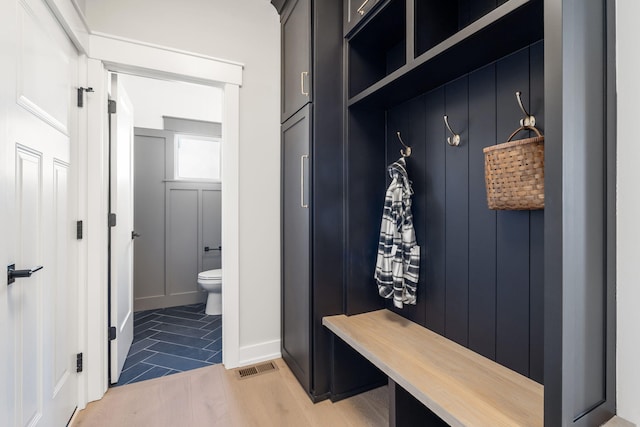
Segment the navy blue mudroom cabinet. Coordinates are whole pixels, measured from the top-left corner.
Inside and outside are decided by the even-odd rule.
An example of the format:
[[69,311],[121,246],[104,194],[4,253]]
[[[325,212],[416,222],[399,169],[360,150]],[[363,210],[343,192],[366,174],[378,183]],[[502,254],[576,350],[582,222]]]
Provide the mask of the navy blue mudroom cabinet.
[[[329,397],[335,400],[379,384],[383,376],[338,340],[332,341],[320,325],[321,317],[341,313],[349,315],[387,308],[545,386],[545,426],[597,426],[615,414],[615,115],[614,0],[372,0],[366,1],[272,0],[282,19],[283,89],[283,356],[313,400]],[[399,157],[398,131],[413,151],[406,163],[414,191],[412,208],[418,243],[422,248],[417,305],[398,310],[377,295],[373,275],[384,192],[389,182],[385,167]],[[483,148],[506,141],[524,117],[514,92],[520,92],[524,109],[536,118],[536,127],[545,134],[545,209],[531,211],[492,211],[486,205]],[[294,192],[299,206],[308,203],[308,234],[298,240],[288,237]],[[289,140],[303,123],[309,158],[295,151],[288,155]],[[444,115],[461,139],[460,146],[448,146]],[[298,276],[308,278],[302,291],[289,278],[292,268],[305,270]],[[306,183],[301,193],[289,181]]]

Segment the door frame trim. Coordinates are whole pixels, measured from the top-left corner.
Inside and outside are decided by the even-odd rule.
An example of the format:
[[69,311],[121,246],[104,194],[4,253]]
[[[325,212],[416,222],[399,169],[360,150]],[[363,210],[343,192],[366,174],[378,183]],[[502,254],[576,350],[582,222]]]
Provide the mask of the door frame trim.
[[87,98],[88,122],[86,144],[86,193],[79,195],[86,205],[87,219],[87,264],[88,280],[85,318],[87,359],[93,362],[87,364],[86,395],[80,397],[79,407],[83,408],[87,402],[102,398],[108,387],[107,368],[107,272],[108,160],[107,109],[107,71],[122,72],[139,76],[194,83],[218,87],[223,90],[223,156],[225,164],[223,171],[224,190],[222,194],[222,245],[225,249],[222,260],[225,277],[222,287],[224,320],[222,328],[223,340],[223,363],[228,370],[239,365],[239,116],[239,90],[242,83],[242,64],[102,34],[91,34],[89,38],[90,46],[88,65],[88,85],[96,91]]

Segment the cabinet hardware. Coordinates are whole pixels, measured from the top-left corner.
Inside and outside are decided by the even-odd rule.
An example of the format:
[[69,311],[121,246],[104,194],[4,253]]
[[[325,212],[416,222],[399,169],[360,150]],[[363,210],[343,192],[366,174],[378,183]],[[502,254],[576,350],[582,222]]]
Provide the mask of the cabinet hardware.
[[365,13],[365,12],[364,8],[369,1],[370,0],[365,0],[357,10],[357,14],[358,12],[362,17]]
[[204,249],[205,252],[214,251],[222,251],[221,246],[218,246],[218,248],[212,248],[208,246],[205,246]]
[[305,92],[305,84],[304,86],[305,77],[308,76],[308,72],[304,71],[305,72],[301,72],[301,93],[302,95],[309,96],[309,91]]
[[309,159],[309,156],[305,154],[301,156],[300,161],[301,162],[300,166],[300,203],[302,208],[308,208],[308,204],[304,204],[304,190],[305,186],[304,169],[304,160],[305,158]]
[[131,234],[131,239],[133,240],[138,237],[141,237],[141,234],[137,233],[136,231],[132,231]]

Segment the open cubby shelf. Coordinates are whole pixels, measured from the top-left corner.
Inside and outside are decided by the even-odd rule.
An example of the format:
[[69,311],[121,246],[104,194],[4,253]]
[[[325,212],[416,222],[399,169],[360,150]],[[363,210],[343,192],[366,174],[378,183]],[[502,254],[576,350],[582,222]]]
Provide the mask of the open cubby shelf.
[[[442,2],[427,2],[415,0],[414,21],[408,31],[397,22],[406,22],[405,18],[398,15],[405,12],[405,0],[394,0],[379,10],[349,41],[349,107],[364,103],[371,106],[391,106],[412,98],[417,94],[430,90],[543,38],[543,0],[510,0],[498,6],[496,2],[477,2],[485,5],[476,10],[458,7],[458,2],[446,5]],[[401,32],[409,33],[409,39],[413,39],[416,57],[406,59],[406,37]],[[487,12],[482,17],[477,17],[479,12]],[[387,27],[396,29],[388,32]],[[498,7],[491,8],[491,3]]]
[[419,56],[477,20],[504,4],[508,0],[476,0],[438,1],[432,1],[415,0],[414,26],[415,30],[415,57]]
[[390,0],[373,14],[364,27],[349,39],[348,45],[349,61],[349,92],[350,96],[358,93],[402,67],[406,64],[406,0]]

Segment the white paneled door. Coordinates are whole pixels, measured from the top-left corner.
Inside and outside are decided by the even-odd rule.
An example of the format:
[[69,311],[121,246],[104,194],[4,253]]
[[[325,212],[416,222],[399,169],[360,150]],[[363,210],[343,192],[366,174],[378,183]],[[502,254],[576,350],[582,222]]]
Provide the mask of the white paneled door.
[[[0,258],[3,262],[0,280],[0,424],[8,426],[65,426],[76,407],[78,375],[76,371],[76,356],[79,350],[78,332],[77,263],[78,242],[75,238],[75,223],[77,212],[77,174],[72,160],[77,139],[77,113],[75,102],[78,73],[78,53],[43,0],[2,0],[0,4],[0,164]],[[21,272],[10,274],[8,270],[10,265]]]
[[133,193],[133,154],[134,132],[133,107],[123,86],[118,81],[117,74],[112,74],[110,100],[115,103],[115,111],[110,113],[110,153],[111,165],[110,180],[111,186],[110,205],[111,213],[115,214],[115,225],[111,226],[110,241],[111,276],[110,283],[110,326],[116,330],[116,338],[110,341],[110,380],[112,384],[117,383],[133,339],[133,269],[134,239],[133,222],[134,216]]

